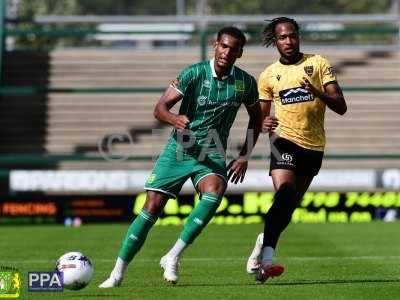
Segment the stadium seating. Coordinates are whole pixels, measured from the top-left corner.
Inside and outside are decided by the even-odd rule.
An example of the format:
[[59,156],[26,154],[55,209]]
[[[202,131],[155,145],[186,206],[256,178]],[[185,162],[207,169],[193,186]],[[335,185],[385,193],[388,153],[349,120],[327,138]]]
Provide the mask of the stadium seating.
[[[98,155],[98,145],[104,145],[104,138],[128,133],[133,142],[133,146],[127,138],[113,146],[113,153],[134,156],[148,156],[159,153],[171,129],[158,123],[152,116],[153,108],[160,96],[160,92],[142,93],[51,93],[33,96],[5,96],[0,102],[0,153],[34,153]],[[181,68],[199,60],[199,48],[177,50],[134,51],[130,50],[56,50],[49,53],[16,52],[7,54],[5,65],[5,84],[16,86],[47,85],[54,88],[155,87],[164,88],[174,79]],[[400,148],[400,111],[399,92],[379,92],[349,91],[345,93],[349,112],[342,117],[328,111],[326,116],[327,154],[385,154],[399,152]],[[358,50],[330,50],[322,49],[317,51],[327,56],[336,67],[341,85],[347,87],[400,86],[400,53],[370,53]],[[267,64],[276,59],[275,50],[249,47],[237,64],[257,77]],[[153,165],[151,161],[110,162],[105,161],[60,162],[61,169],[116,169],[149,168]],[[400,160],[357,159],[345,160],[327,159],[324,163],[325,168],[382,168],[400,166]],[[228,153],[236,153],[242,140],[247,123],[246,111],[242,107],[232,130]],[[267,137],[263,135],[253,154],[262,155],[268,154]],[[249,165],[254,168],[264,168],[267,163],[263,160],[255,160]]]

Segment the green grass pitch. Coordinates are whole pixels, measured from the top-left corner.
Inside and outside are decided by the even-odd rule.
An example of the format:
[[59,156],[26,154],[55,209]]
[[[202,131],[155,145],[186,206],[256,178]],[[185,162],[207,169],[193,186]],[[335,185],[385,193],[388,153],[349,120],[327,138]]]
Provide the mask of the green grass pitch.
[[[181,262],[179,283],[173,287],[162,280],[162,273],[158,263],[160,258],[175,241],[182,227],[171,226],[165,227],[157,226],[152,229],[146,243],[127,271],[127,275],[120,288],[104,290],[96,288],[107,276],[112,268],[120,243],[128,224],[110,225],[85,225],[79,228],[67,228],[59,226],[1,226],[0,231],[0,266],[12,266],[18,268],[23,279],[21,299],[200,299],[387,299],[400,299],[400,222],[387,223],[379,222],[350,224],[292,224],[282,236],[277,253],[277,261],[287,266],[285,272],[280,278],[269,280],[263,285],[256,284],[253,277],[245,273],[245,264],[258,232],[262,230],[262,224],[244,225],[209,225],[198,239],[186,252]],[[61,293],[27,292],[27,271],[52,271],[57,258],[67,251],[81,251],[90,257],[95,266],[94,277],[89,286],[79,291],[65,291]]]

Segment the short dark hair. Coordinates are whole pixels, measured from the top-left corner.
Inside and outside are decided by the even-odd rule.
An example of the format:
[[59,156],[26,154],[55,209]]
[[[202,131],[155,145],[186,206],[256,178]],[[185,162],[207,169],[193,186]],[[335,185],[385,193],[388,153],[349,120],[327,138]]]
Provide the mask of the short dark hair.
[[240,40],[242,49],[245,46],[246,42],[246,38],[243,32],[239,29],[235,27],[229,26],[230,27],[225,27],[219,30],[218,34],[217,35],[217,40],[219,41],[223,34],[226,34],[234,37],[239,40]]
[[264,29],[262,35],[263,36],[262,41],[263,45],[267,47],[274,43],[273,42],[275,37],[275,29],[278,24],[285,23],[291,23],[295,28],[296,32],[299,32],[300,28],[297,22],[293,19],[285,17],[279,17],[271,20],[266,20],[269,21],[269,22]]

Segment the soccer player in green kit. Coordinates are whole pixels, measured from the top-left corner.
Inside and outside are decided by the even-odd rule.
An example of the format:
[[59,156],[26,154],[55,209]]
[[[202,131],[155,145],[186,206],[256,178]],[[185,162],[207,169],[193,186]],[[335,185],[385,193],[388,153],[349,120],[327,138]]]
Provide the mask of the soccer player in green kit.
[[[234,65],[236,59],[241,58],[246,39],[242,31],[234,27],[224,27],[219,31],[214,46],[214,58],[186,67],[166,90],[155,107],[154,115],[158,120],[174,127],[168,142],[156,163],[145,185],[147,192],[147,198],[142,210],[130,226],[121,246],[115,266],[108,279],[101,284],[99,288],[112,288],[121,284],[125,270],[143,244],[150,229],[154,224],[169,198],[176,198],[186,180],[190,177],[200,197],[199,203],[192,211],[177,241],[167,254],[161,258],[160,265],[164,270],[164,280],[174,284],[178,282],[178,263],[184,249],[193,242],[213,216],[219,205],[227,186],[228,179],[235,183],[242,182],[247,168],[247,159],[257,140],[261,127],[261,113],[256,82],[252,76]],[[229,132],[238,110],[243,102],[249,114],[248,134],[237,159],[232,161],[226,168],[225,153]],[[174,114],[169,110],[182,99],[179,114]]]

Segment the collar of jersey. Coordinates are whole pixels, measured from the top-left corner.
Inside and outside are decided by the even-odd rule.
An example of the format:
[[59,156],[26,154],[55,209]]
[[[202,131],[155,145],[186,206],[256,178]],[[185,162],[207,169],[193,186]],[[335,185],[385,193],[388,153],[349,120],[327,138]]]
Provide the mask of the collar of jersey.
[[[214,58],[210,60],[210,66],[212,73],[213,77],[216,78],[218,77],[215,71],[214,67],[214,63],[215,59]],[[230,71],[229,75],[226,75],[221,78],[223,80],[227,79],[228,77],[233,75],[234,67],[233,65]]]
[[300,57],[297,61],[289,63],[285,63],[283,62],[279,59],[280,64],[285,65],[294,65],[299,63],[302,62],[305,57],[304,53],[301,53],[300,51],[301,56]]

